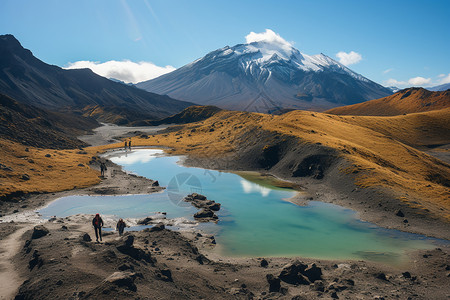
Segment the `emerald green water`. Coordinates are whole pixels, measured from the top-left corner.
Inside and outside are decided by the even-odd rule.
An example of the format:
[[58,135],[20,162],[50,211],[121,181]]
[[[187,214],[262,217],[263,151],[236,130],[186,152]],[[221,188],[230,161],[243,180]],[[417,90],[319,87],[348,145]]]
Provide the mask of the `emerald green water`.
[[80,196],[63,198],[39,211],[44,216],[65,216],[81,213],[99,213],[127,218],[139,218],[144,217],[156,211],[166,211],[168,218],[185,217],[190,219],[197,210],[180,199],[191,192],[198,192],[223,205],[218,213],[219,219],[218,224],[203,225],[201,229],[214,233],[222,255],[254,257],[259,256],[296,256],[335,259],[360,259],[393,263],[398,263],[405,259],[407,250],[434,248],[436,243],[448,243],[444,241],[437,241],[418,235],[380,228],[372,224],[358,220],[354,211],[330,204],[312,201],[306,206],[298,206],[285,200],[295,196],[294,190],[267,187],[251,182],[235,174],[204,169],[183,167],[179,162],[181,157],[161,156],[162,150],[135,150],[126,154],[122,152],[110,157],[112,161],[123,166],[127,171],[159,181],[161,186],[166,186],[167,190],[162,193],[147,195],[121,196]]

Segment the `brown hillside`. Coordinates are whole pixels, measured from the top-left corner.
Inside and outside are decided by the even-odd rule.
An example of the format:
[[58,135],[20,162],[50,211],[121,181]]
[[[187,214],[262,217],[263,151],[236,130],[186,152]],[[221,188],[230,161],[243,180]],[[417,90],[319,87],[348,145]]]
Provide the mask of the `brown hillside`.
[[75,150],[55,150],[27,147],[21,144],[8,140],[0,139],[0,201],[7,199],[7,196],[18,196],[28,193],[54,192],[89,186],[100,182],[99,176],[99,172],[93,169],[88,166],[91,156],[96,154],[96,152]]
[[[410,146],[434,143],[433,138],[448,142],[450,109],[441,111],[394,117],[362,117],[340,116],[302,111],[295,111],[279,116],[229,111],[222,111],[203,121],[182,126],[179,130],[160,135],[151,136],[147,139],[134,138],[133,145],[163,145],[175,148],[173,153],[188,154],[199,157],[222,158],[228,155],[234,160],[241,159],[235,153],[242,153],[242,148],[251,149],[251,156],[247,156],[247,160],[263,158],[272,151],[280,153],[291,160],[284,163],[285,168],[291,170],[290,176],[296,173],[294,169],[301,165],[302,153],[311,148],[327,153],[349,162],[348,166],[339,170],[340,176],[352,175],[358,187],[367,188],[376,187],[388,190],[399,196],[398,200],[431,212],[450,220],[450,166]],[[284,157],[278,157],[270,165],[261,167],[275,168]],[[425,138],[423,132],[434,133]],[[295,152],[295,155],[288,156],[290,152]],[[112,145],[99,148],[115,147]]]
[[377,116],[390,116],[429,111],[442,109],[450,107],[450,90],[444,91],[434,92],[421,88],[408,88],[400,91],[393,95],[382,98],[348,106],[340,107],[331,109],[325,112],[330,114],[343,115]]

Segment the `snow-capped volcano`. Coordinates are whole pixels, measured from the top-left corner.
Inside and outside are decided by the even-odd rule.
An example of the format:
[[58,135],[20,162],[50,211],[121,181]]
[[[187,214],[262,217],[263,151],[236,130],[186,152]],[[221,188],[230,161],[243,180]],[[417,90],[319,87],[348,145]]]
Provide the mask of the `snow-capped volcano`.
[[266,41],[262,40],[238,45],[231,47],[227,46],[209,53],[205,56],[172,72],[151,80],[137,84],[137,86],[151,92],[168,95],[175,98],[206,105],[215,105],[225,109],[265,112],[272,112],[284,109],[313,109],[322,110],[338,106],[352,104],[389,95],[391,91],[354,72],[345,66],[323,54],[309,55],[302,53],[289,44],[276,41]]

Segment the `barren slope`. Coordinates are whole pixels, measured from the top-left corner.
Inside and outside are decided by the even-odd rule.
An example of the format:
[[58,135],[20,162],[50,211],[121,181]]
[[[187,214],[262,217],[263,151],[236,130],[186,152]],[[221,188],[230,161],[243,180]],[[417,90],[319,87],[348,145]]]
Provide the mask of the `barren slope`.
[[332,114],[341,115],[379,116],[389,116],[428,111],[441,109],[450,107],[450,90],[438,92],[434,92],[421,88],[409,88],[400,91],[390,96],[361,103],[342,107],[334,108],[325,112]]

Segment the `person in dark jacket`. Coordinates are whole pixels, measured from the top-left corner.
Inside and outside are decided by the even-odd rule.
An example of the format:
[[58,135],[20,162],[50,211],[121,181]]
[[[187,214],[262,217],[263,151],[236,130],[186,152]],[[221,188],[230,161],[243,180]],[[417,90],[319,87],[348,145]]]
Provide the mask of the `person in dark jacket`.
[[130,152],[131,150],[131,139],[128,143],[129,147]]
[[100,166],[101,172],[101,176],[103,176],[104,178],[105,172],[107,169],[106,164],[103,162],[101,162]]
[[100,241],[102,241],[102,233],[101,228],[104,224],[103,225],[103,221],[99,214],[97,213],[93,219],[92,222],[92,224],[94,228],[96,237],[96,241],[98,242],[100,236]]
[[126,225],[122,218],[120,218],[116,226],[116,230],[118,231],[120,236],[122,236],[124,231],[124,229],[126,226]]

